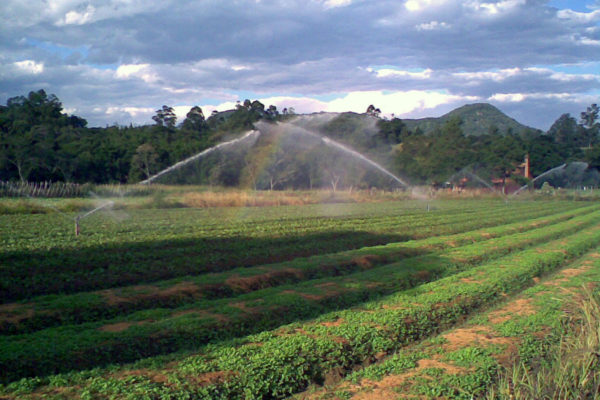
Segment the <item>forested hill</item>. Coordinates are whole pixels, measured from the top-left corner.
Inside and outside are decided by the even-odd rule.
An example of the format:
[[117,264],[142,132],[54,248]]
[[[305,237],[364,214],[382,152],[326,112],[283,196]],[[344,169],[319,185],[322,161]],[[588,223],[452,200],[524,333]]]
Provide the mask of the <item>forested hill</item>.
[[440,128],[445,123],[454,118],[459,118],[462,122],[462,129],[464,134],[468,136],[478,136],[486,134],[500,134],[504,135],[511,133],[523,136],[529,136],[543,133],[542,131],[526,126],[511,118],[495,107],[490,104],[484,103],[464,105],[438,118],[408,119],[403,120],[409,130],[414,131],[418,129],[424,133],[429,134]]
[[[468,168],[487,180],[511,176],[527,153],[530,157],[533,176],[565,162],[582,160],[597,168],[600,164],[598,107],[593,105],[583,112],[579,121],[567,114],[561,116],[546,134],[519,124],[490,105],[481,104],[465,106],[437,119],[409,120],[379,118],[380,110],[371,105],[364,114],[355,113],[296,115],[293,111],[248,100],[238,104],[235,109],[205,117],[200,107],[193,106],[181,123],[170,106],[162,106],[152,118],[155,123],[142,126],[108,126],[104,128],[89,128],[84,118],[65,114],[57,97],[40,90],[9,99],[5,107],[0,104],[0,181],[65,181],[83,183],[137,183],[180,161],[259,126],[261,134],[238,145],[214,152],[180,172],[176,180],[170,178],[160,183],[183,183],[249,187],[259,189],[298,189],[322,187],[343,188],[393,187],[394,182],[375,168],[341,150],[339,146],[348,146],[375,161],[412,184],[423,184],[444,182],[459,171]],[[340,144],[336,149],[318,137],[326,136]]]

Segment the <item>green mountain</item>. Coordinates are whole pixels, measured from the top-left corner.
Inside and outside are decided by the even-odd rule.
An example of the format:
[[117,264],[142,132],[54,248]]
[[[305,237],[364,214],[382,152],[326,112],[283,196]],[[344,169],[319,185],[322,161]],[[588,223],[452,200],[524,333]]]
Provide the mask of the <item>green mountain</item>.
[[511,118],[495,107],[486,103],[478,103],[476,104],[471,104],[460,107],[438,118],[408,119],[402,119],[410,131],[414,131],[418,128],[426,134],[429,134],[440,128],[444,123],[453,118],[460,118],[462,121],[462,129],[466,136],[479,136],[484,134],[495,133],[504,135],[511,131],[522,136],[538,135],[542,133],[541,131],[524,125]]

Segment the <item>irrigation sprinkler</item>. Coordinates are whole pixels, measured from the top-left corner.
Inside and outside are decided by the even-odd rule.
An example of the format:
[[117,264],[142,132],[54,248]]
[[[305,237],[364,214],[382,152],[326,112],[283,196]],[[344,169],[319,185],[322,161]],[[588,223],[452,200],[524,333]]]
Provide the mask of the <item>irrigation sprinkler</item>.
[[75,236],[79,236],[80,232],[80,220],[85,218],[98,211],[107,207],[114,205],[114,201],[109,201],[105,203],[82,215],[79,215],[75,217]]

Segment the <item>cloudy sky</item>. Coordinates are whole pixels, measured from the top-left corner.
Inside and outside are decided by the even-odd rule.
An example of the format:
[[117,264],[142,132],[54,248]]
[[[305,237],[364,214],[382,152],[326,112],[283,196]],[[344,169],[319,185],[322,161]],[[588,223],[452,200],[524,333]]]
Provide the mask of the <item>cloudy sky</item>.
[[68,113],[86,118],[91,126],[152,123],[151,117],[163,104],[174,106],[180,118],[194,105],[200,105],[208,116],[212,110],[232,108],[237,100],[259,99],[268,106],[293,107],[299,113],[322,111],[365,111],[370,103],[380,108],[384,114],[407,118],[437,116],[466,103],[489,102],[523,123],[546,130],[561,114],[568,112],[577,117],[589,104],[600,102],[600,1],[588,0],[188,0],[3,0],[0,4],[0,104],[5,104],[8,98],[41,89],[57,95]]

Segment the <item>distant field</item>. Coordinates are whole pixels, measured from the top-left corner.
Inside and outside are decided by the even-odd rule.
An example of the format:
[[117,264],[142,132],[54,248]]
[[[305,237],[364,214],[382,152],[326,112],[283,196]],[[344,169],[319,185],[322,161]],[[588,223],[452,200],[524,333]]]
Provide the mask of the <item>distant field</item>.
[[[176,208],[174,198],[166,208],[160,208],[161,196],[153,208],[125,206],[99,211],[80,221],[80,235],[75,238],[74,223],[77,200],[45,200],[46,213],[31,213],[31,205],[5,206],[10,211],[0,216],[0,398],[283,398],[293,395],[318,398],[350,398],[374,391],[386,399],[402,393],[433,397],[467,398],[484,394],[506,359],[525,354],[529,347],[543,346],[548,335],[556,330],[569,298],[577,295],[581,285],[600,279],[597,251],[600,246],[600,206],[593,202],[487,199],[407,200],[311,204],[255,207]],[[487,325],[482,330],[495,340],[493,349],[465,350],[440,334],[443,330],[456,329],[466,320]],[[512,320],[512,316],[532,316],[547,302],[553,311],[533,321]],[[373,383],[404,374],[398,385]],[[433,377],[439,380],[438,386],[425,384]],[[527,299],[542,291],[548,297]],[[435,356],[441,351],[450,353],[446,358]]]

